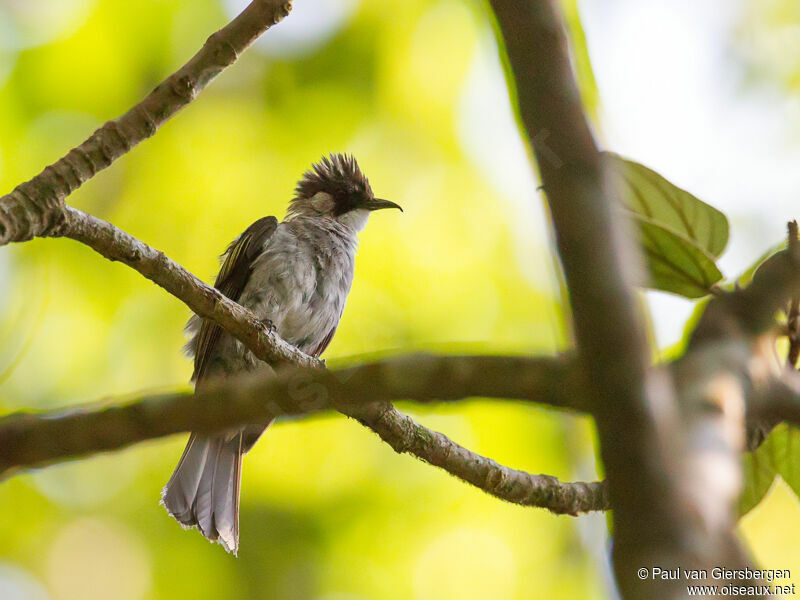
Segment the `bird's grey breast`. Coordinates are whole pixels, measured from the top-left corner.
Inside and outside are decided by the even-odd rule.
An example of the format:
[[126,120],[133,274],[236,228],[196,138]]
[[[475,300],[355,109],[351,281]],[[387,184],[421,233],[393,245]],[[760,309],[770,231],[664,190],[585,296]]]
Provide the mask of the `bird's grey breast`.
[[353,232],[330,220],[297,217],[280,224],[275,232],[266,242],[262,251],[253,263],[253,270],[240,298],[240,303],[254,312],[259,318],[271,320],[280,336],[303,351],[314,352],[338,325],[352,282],[357,241]]

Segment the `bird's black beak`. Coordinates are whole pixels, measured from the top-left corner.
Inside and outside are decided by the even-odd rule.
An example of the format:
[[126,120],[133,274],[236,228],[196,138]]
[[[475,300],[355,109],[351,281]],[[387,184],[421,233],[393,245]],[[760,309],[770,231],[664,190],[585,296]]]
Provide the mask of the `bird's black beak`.
[[394,208],[399,209],[402,213],[403,211],[402,207],[395,203],[384,199],[374,198],[375,199],[368,200],[365,205],[365,208],[370,211],[380,210],[381,209]]

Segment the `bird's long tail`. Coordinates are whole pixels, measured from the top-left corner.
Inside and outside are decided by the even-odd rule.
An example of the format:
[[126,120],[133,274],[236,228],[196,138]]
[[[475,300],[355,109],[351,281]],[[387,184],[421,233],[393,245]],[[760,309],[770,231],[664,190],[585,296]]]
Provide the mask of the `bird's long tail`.
[[170,514],[185,527],[197,527],[208,540],[219,542],[228,552],[236,554],[238,550],[239,526],[239,504],[242,456],[243,452],[243,434],[239,432],[208,437],[192,434],[177,467],[162,492],[162,503]]

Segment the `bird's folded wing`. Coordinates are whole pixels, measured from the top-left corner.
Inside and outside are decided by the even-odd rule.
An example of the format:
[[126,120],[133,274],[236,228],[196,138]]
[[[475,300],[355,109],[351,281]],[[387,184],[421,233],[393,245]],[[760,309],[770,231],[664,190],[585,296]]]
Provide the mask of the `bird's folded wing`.
[[[274,216],[262,218],[255,222],[228,246],[223,256],[223,263],[215,282],[215,287],[223,294],[234,301],[238,300],[252,272],[253,261],[263,249],[264,245],[277,229],[278,221]],[[198,381],[205,376],[216,344],[222,332],[222,328],[209,319],[203,319],[194,347],[195,351],[193,381]]]

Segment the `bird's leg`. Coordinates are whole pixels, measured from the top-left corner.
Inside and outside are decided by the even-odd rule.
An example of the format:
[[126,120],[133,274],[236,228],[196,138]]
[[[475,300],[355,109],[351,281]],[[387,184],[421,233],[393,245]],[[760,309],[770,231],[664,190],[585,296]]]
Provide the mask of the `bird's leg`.
[[265,326],[269,333],[274,333],[276,329],[276,327],[274,323],[271,319],[267,318],[260,320],[263,325]]

